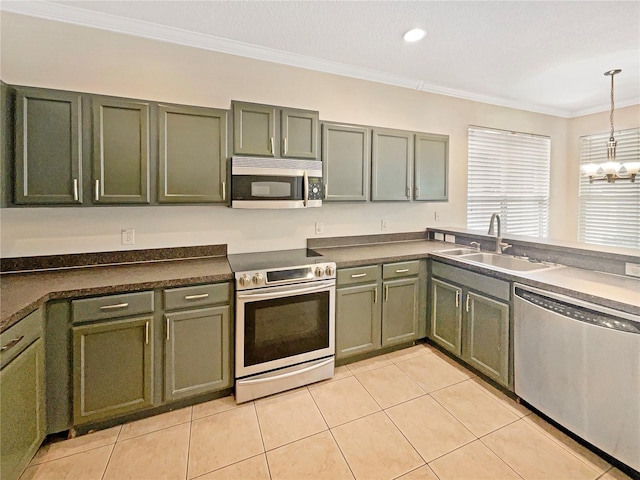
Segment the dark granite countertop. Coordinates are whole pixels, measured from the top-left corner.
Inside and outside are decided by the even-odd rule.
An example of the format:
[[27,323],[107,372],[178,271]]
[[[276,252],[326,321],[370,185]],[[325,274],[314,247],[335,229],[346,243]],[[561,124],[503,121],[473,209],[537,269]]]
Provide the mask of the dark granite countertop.
[[0,277],[0,333],[41,306],[48,300],[136,291],[157,288],[233,280],[233,275],[225,255],[203,258],[156,261],[145,263],[83,267],[23,273],[3,273]]
[[336,263],[338,268],[344,268],[372,264],[410,260],[431,257],[452,265],[504,280],[512,281],[562,294],[632,314],[640,315],[640,279],[624,276],[565,266],[561,266],[532,272],[509,272],[465,261],[460,258],[434,253],[440,250],[455,248],[455,244],[431,240],[413,240],[373,244],[351,245],[315,249]]

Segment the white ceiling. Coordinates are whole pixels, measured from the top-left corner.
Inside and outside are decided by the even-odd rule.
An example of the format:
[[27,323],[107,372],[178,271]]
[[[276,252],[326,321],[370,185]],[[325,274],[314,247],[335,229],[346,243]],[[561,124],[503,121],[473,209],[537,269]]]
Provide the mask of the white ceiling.
[[[622,68],[622,73],[615,77],[615,100],[618,107],[640,103],[640,2],[632,1],[241,1],[94,1],[18,2],[2,0],[0,9],[178,43],[438,93],[567,117],[608,110],[610,80],[602,74],[609,69]],[[428,31],[426,38],[416,44],[405,44],[401,35],[414,26]]]

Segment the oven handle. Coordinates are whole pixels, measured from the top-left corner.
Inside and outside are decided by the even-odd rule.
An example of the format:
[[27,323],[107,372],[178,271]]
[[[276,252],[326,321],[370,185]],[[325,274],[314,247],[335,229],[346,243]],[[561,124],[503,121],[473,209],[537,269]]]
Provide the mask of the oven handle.
[[320,285],[298,289],[278,289],[278,291],[274,291],[263,293],[254,293],[238,294],[237,297],[239,299],[262,298],[278,298],[284,295],[289,296],[304,293],[309,293],[311,292],[325,290],[329,287],[334,286],[333,282],[329,283],[324,283]]
[[270,376],[265,378],[259,378],[251,380],[242,380],[242,383],[246,385],[254,384],[258,384],[267,382],[271,382],[275,380],[299,375],[325,366],[334,362],[334,358],[332,357],[321,363],[314,364],[310,366],[300,370],[296,370],[282,374],[274,376]]

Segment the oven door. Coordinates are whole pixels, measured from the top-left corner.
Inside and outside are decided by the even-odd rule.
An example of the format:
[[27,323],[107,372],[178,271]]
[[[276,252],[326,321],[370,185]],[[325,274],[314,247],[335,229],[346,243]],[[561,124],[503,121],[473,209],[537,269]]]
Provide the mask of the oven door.
[[236,296],[236,379],[255,374],[333,355],[335,351],[335,280],[309,282],[286,286],[264,288],[238,292]]
[[305,175],[296,176],[282,175],[232,175],[231,194],[232,198],[231,207],[236,208],[304,208],[306,204],[306,192],[308,188]]

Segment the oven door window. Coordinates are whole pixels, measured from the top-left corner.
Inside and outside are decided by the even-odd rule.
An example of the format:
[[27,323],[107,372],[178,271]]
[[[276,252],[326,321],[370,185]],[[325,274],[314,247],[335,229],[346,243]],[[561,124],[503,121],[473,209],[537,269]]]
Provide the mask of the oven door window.
[[245,305],[244,359],[245,367],[281,359],[329,347],[329,292],[324,292],[251,302]]
[[234,175],[232,179],[233,185],[233,200],[263,200],[267,199],[280,200],[299,200],[303,199],[303,177],[239,175]]

